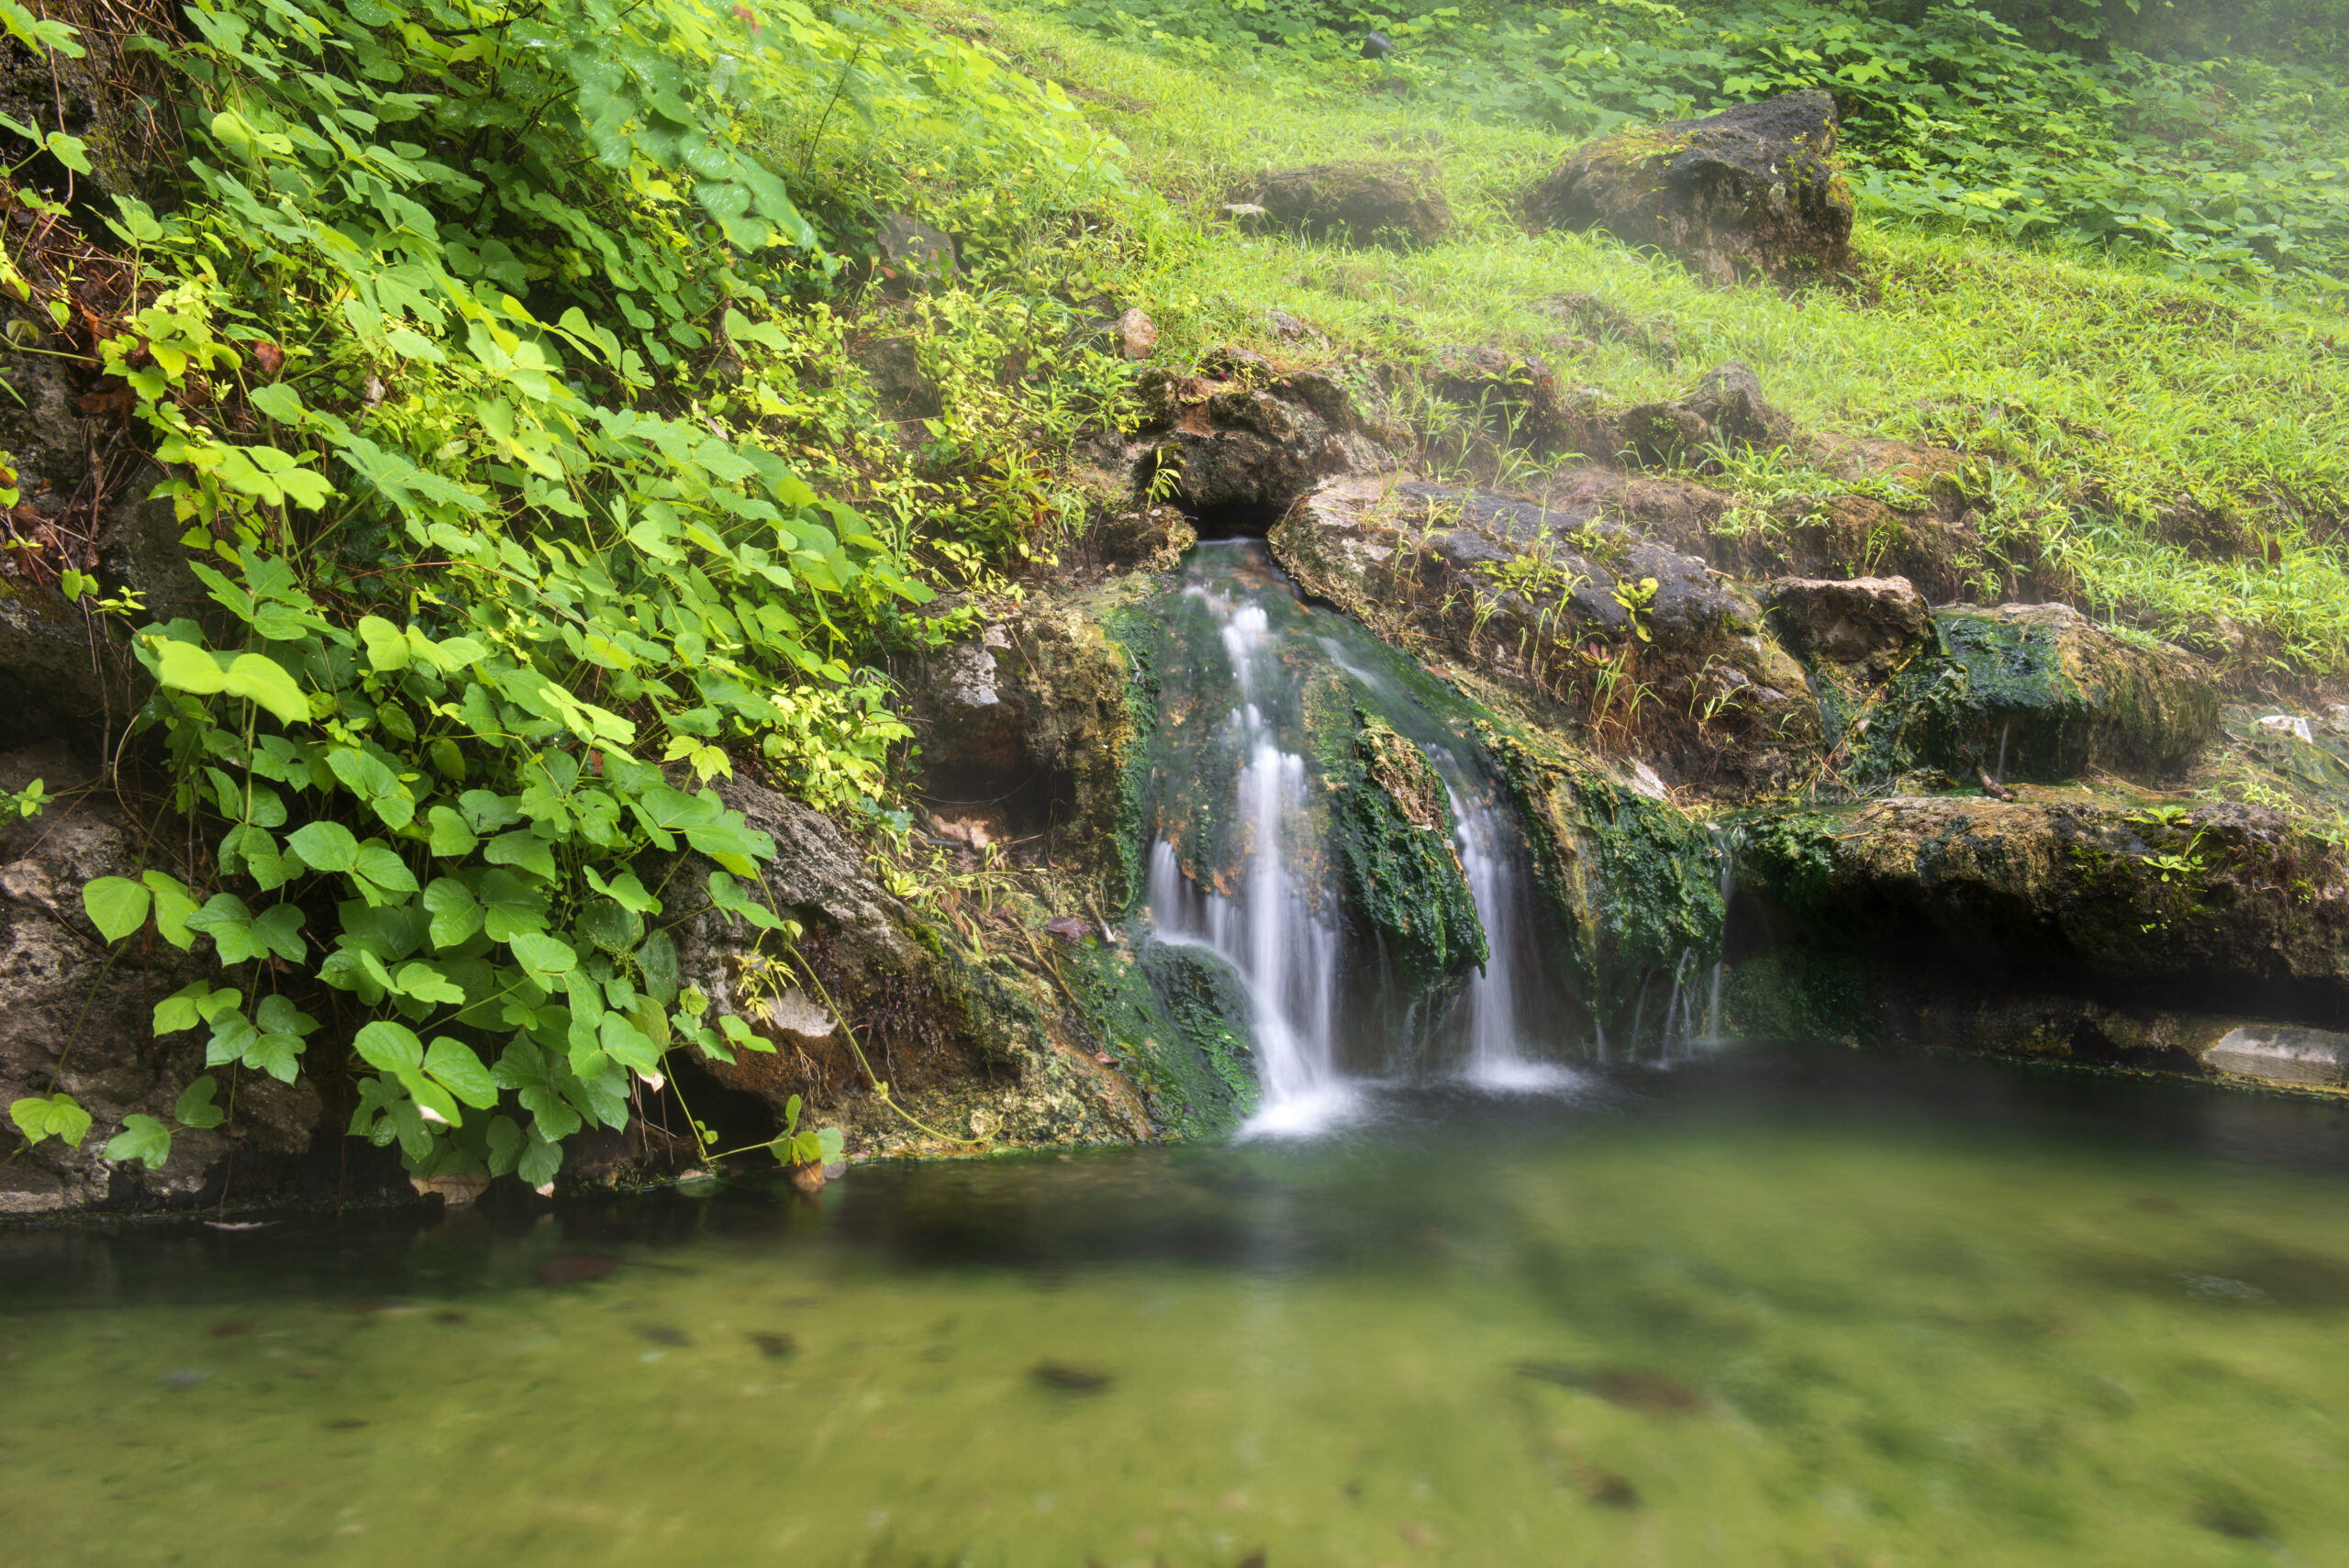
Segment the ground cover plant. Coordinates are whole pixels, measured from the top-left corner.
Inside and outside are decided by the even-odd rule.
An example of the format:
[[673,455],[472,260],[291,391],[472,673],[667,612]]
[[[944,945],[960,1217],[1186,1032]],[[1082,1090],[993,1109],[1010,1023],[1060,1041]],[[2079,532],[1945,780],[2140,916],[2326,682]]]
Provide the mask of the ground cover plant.
[[[159,624],[116,604],[157,691],[133,731],[160,741],[171,810],[195,827],[140,875],[90,883],[83,905],[108,942],[207,943],[220,971],[157,1006],[156,1031],[208,1030],[207,1073],[179,1103],[179,1126],[218,1126],[242,1072],[292,1081],[328,1019],[362,1063],[351,1133],[397,1145],[413,1173],[553,1176],[562,1138],[592,1123],[622,1128],[675,1041],[718,1055],[773,1047],[680,984],[662,896],[685,848],[707,857],[708,897],[749,926],[794,936],[757,894],[771,844],[705,786],[742,762],[819,807],[880,813],[899,724],[872,660],[951,631],[921,606],[1028,541],[1044,498],[1028,473],[1068,397],[1052,381],[1079,361],[1004,258],[1033,224],[1114,181],[1114,167],[1066,103],[958,39],[896,21],[825,17],[803,7],[278,4],[197,3],[182,39],[139,38],[187,127],[176,205],[119,199],[107,277],[62,273],[28,249],[5,280],[101,367],[158,458],[213,606]],[[972,280],[941,353],[1042,346],[1022,387],[963,400],[913,463],[862,392],[808,384],[807,365],[840,351],[841,309],[877,261],[868,238],[876,204],[912,208],[958,229]],[[86,1133],[88,1117],[55,1092],[11,1107],[28,1140]],[[172,1127],[142,1115],[111,1138],[108,1156],[164,1163]],[[20,41],[74,52],[73,30],[7,7]],[[16,127],[87,172],[80,142]],[[22,185],[18,210],[51,221],[72,215]]]
[[[2340,78],[2316,64],[2246,57],[2198,32],[2137,39],[2192,50],[2176,58],[2100,45],[2108,19],[2093,6],[2033,13],[2035,39],[1987,7],[1944,4],[1911,7],[1833,0],[1743,0],[1675,6],[1649,0],[1591,0],[1591,4],[1356,5],[1330,0],[1039,0],[1071,24],[1130,46],[1250,76],[1263,91],[1326,99],[1364,89],[1399,91],[1448,115],[1578,135],[1701,114],[1786,92],[1819,87],[1836,95],[1861,195],[1881,214],[1986,228],[2017,240],[2103,245],[2182,276],[2291,277],[2329,288],[2349,269],[2349,131]],[[1394,55],[1365,63],[1362,41],[1374,29],[1396,47]]]

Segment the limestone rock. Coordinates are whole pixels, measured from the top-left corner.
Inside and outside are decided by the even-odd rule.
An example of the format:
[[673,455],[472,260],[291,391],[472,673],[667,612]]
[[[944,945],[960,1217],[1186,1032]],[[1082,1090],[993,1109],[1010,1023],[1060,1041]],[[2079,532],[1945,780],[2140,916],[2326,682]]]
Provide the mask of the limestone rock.
[[2121,640],[2065,605],[2007,605],[1989,609],[1945,609],[1935,616],[1944,657],[1913,672],[1910,702],[1923,755],[1960,776],[1998,766],[2002,752],[2008,778],[2061,780],[2098,766],[2132,776],[2169,773],[2191,762],[2219,734],[2220,710],[2215,681],[2201,662],[2176,649]]
[[1654,245],[1676,256],[1700,276],[1725,285],[1751,276],[1790,284],[1846,272],[1852,264],[1849,242],[1855,206],[1837,158],[1838,123],[1831,95],[1813,90],[1735,107],[1709,117],[1620,131],[1578,149],[1531,190],[1528,206],[1549,223],[1574,229],[1603,228],[1629,245]]
[[1145,424],[1125,446],[1125,462],[1137,492],[1166,467],[1180,471],[1174,491],[1193,512],[1233,512],[1220,522],[1260,532],[1319,482],[1334,474],[1385,472],[1398,466],[1379,426],[1363,411],[1353,393],[1326,373],[1281,373],[1252,351],[1227,350],[1209,356],[1197,375],[1145,371],[1141,385]]
[[1977,796],[1900,796],[1846,810],[1790,815],[1748,826],[1740,845],[1740,887],[1766,908],[1763,923],[1784,942],[1832,949],[1882,965],[1920,962],[1969,974],[1981,989],[2056,981],[2069,988],[2126,981],[2149,999],[2156,987],[2269,1006],[2287,995],[2337,1009],[2349,995],[2349,871],[2339,850],[2280,813],[2242,805],[2206,806],[2182,815],[2154,813],[2066,793],[2006,802]]
[[1160,572],[1168,568],[1198,539],[1195,526],[1178,508],[1162,506],[1131,508],[1097,519],[1086,536],[1101,562],[1113,568]]
[[2223,1073],[2272,1083],[2330,1087],[2349,1086],[2349,1034],[2309,1028],[2245,1026],[2232,1029],[2203,1054],[2204,1062]]
[[1440,172],[1431,161],[1422,159],[1329,162],[1265,174],[1237,198],[1240,203],[1263,208],[1270,224],[1301,231],[1316,239],[1403,247],[1424,246],[1440,240],[1453,228],[1453,216],[1442,194]]
[[1791,445],[1797,433],[1792,420],[1767,403],[1755,373],[1739,361],[1729,361],[1706,373],[1688,395],[1677,400],[1635,406],[1621,416],[1622,437],[1643,462],[1675,467],[1694,461],[1702,449],[1715,442],[1766,450]]
[[1419,481],[1350,476],[1328,482],[1300,501],[1269,537],[1275,554],[1299,585],[1392,639],[1442,646],[1482,677],[1501,681],[1543,703],[1564,700],[1619,728],[1627,717],[1595,673],[1603,664],[1644,686],[1646,724],[1617,740],[1638,746],[1669,774],[1754,780],[1785,776],[1819,734],[1802,673],[1770,633],[1753,599],[1696,557],[1605,517]]
[[1863,668],[1863,679],[1882,679],[1903,654],[1924,641],[1932,630],[1932,617],[1924,598],[1905,577],[1869,577],[1846,580],[1787,579],[1769,584],[1766,593],[1773,624],[1790,653]]
[[[319,1092],[306,1077],[286,1085],[262,1074],[245,1073],[237,1095],[235,1120],[218,1129],[176,1131],[170,1159],[161,1170],[104,1161],[101,1148],[132,1112],[167,1118],[181,1092],[205,1071],[203,1038],[196,1031],[157,1039],[150,1029],[154,1003],[193,979],[217,977],[210,959],[188,957],[165,945],[128,940],[114,960],[82,910],[81,887],[99,875],[137,875],[141,864],[137,833],[117,815],[109,793],[92,791],[53,802],[43,815],[0,830],[0,1106],[27,1095],[69,1094],[94,1118],[81,1146],[69,1150],[52,1139],[26,1151],[0,1179],[0,1214],[185,1203],[213,1193],[231,1144],[239,1149],[237,1192],[256,1198],[281,1194],[298,1182],[301,1157],[327,1141]],[[95,780],[63,745],[52,745],[0,755],[0,789],[16,790],[40,777],[53,797]]]
[[1119,316],[1112,328],[1112,340],[1120,357],[1132,361],[1147,360],[1154,351],[1159,337],[1159,330],[1149,316],[1137,307],[1129,307]]

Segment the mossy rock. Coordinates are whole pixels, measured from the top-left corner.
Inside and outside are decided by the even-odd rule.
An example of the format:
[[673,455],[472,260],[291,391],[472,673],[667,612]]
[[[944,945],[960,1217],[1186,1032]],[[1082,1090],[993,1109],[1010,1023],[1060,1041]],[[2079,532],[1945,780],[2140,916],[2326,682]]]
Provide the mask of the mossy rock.
[[1842,273],[1851,269],[1850,236],[1856,207],[1837,153],[1838,127],[1833,99],[1814,90],[1738,106],[1709,117],[1620,131],[1578,149],[1529,194],[1528,207],[1540,217],[1570,229],[1603,228],[1628,244],[1658,246],[1709,280],[1727,284],[1751,275],[1789,284]]
[[1486,940],[1454,845],[1457,824],[1443,782],[1422,752],[1375,716],[1358,709],[1352,743],[1329,761],[1324,781],[1336,792],[1334,819],[1348,898],[1354,917],[1377,940],[1400,979],[1414,988],[1440,983],[1487,960]]
[[1438,241],[1451,231],[1455,220],[1442,192],[1440,172],[1432,161],[1421,159],[1377,161],[1341,161],[1264,174],[1238,198],[1262,207],[1270,222],[1318,239],[1401,247],[1425,246]]
[[1746,823],[1738,829],[1740,899],[1752,897],[1774,940],[1858,955],[1888,971],[1922,964],[1969,971],[1992,988],[2034,976],[2076,984],[2119,982],[2185,987],[2243,1003],[2349,997],[2349,870],[2338,847],[2280,813],[2246,806],[2138,806],[2026,785],[2023,799],[1905,796],[1838,811],[1799,813]]
[[1486,741],[1500,765],[1531,849],[1537,879],[1552,909],[1574,939],[1564,958],[1599,1027],[1616,1034],[1643,1013],[1656,1018],[1662,1008],[1642,1009],[1642,995],[1660,979],[1709,967],[1720,953],[1725,910],[1718,882],[1719,849],[1704,826],[1668,805],[1647,797],[1538,739],[1487,726]]
[[1137,951],[1122,947],[1081,949],[1065,965],[1096,1008],[1099,1037],[1142,1096],[1153,1124],[1177,1137],[1212,1137],[1230,1132],[1254,1109],[1260,1092],[1244,987],[1231,968],[1210,951],[1187,945],[1146,943]]
[[2121,640],[2062,604],[1937,611],[1938,652],[1908,668],[1870,719],[1863,772],[1890,777],[1915,766],[1935,767],[1962,779],[1990,772],[2009,780],[2058,782],[2100,768],[2135,778],[2180,771],[2218,737],[2221,707],[2215,684],[2199,662],[2176,649]]

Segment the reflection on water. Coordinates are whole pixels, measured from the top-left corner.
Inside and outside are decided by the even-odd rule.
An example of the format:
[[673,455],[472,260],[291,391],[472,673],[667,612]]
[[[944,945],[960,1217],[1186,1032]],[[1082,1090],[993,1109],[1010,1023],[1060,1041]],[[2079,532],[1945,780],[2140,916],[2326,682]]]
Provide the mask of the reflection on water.
[[1619,1563],[2202,1563],[2349,1562],[2349,1139],[2335,1107],[1976,1063],[1742,1049],[1670,1070],[1594,1072],[1565,1094],[1431,1100],[1376,1091],[1351,1130],[1317,1143],[1121,1151],[853,1171],[817,1206],[766,1189],[439,1216],[291,1216],[259,1230],[172,1225],[0,1238],[0,1536],[11,1563],[816,1562],[833,1564]]

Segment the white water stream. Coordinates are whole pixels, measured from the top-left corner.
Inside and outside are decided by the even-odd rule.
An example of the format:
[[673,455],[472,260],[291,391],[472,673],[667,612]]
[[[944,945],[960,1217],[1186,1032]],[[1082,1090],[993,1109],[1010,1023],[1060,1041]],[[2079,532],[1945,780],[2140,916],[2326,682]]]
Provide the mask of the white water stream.
[[[1274,716],[1294,711],[1297,677],[1281,657],[1280,637],[1258,595],[1285,589],[1236,583],[1215,587],[1196,584],[1186,591],[1216,617],[1237,700],[1219,721],[1238,766],[1233,815],[1243,859],[1226,893],[1201,888],[1185,874],[1175,845],[1163,839],[1152,845],[1147,868],[1145,899],[1159,940],[1199,944],[1217,953],[1237,973],[1248,997],[1263,1096],[1242,1136],[1310,1133],[1345,1119],[1358,1102],[1338,1062],[1341,938],[1332,917],[1336,890],[1318,885],[1302,867],[1327,867],[1330,859],[1307,837],[1320,830],[1308,815],[1308,769],[1304,756],[1286,744]],[[1504,1092],[1554,1090],[1579,1081],[1573,1070],[1535,1058],[1542,1029],[1545,1009],[1532,998],[1542,964],[1525,852],[1491,788],[1442,747],[1427,748],[1452,799],[1460,862],[1488,942],[1488,962],[1466,981],[1442,1031],[1463,1044],[1463,1075],[1479,1086]],[[1331,639],[1317,639],[1322,652],[1391,710],[1411,701],[1390,678],[1347,659]]]

